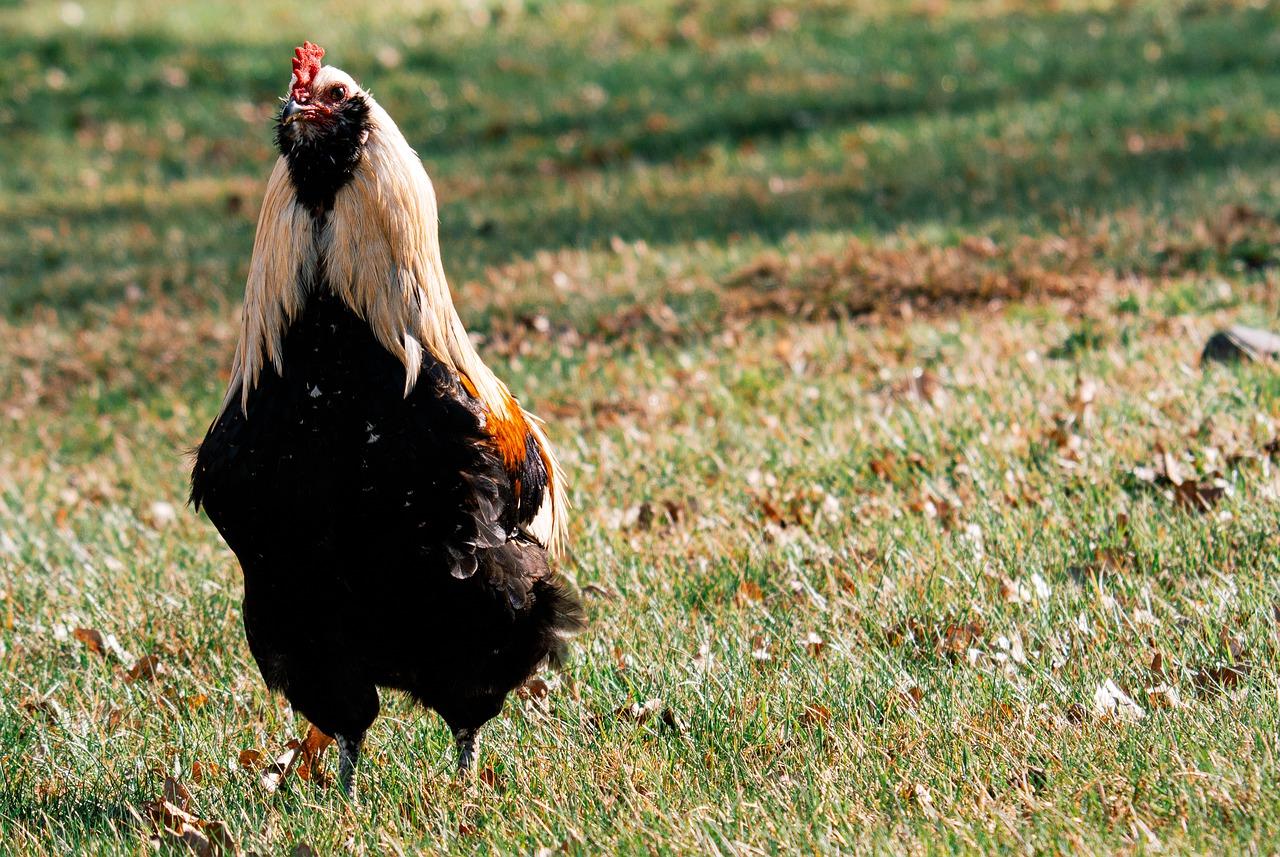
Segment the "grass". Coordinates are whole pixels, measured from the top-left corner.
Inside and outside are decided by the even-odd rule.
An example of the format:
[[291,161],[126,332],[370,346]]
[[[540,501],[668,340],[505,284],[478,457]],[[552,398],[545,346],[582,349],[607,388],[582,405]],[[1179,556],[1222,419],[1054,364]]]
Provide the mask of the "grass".
[[[0,4],[0,131],[8,142],[0,173],[0,843],[22,854],[140,853],[153,833],[142,812],[173,776],[190,790],[190,809],[257,853],[552,852],[1263,852],[1280,834],[1276,778],[1280,704],[1276,440],[1280,386],[1272,366],[1198,366],[1198,348],[1219,325],[1273,325],[1277,314],[1279,8],[1263,2],[800,2],[779,10],[754,2],[383,4],[378,12],[271,0],[184,8],[138,0],[121,4]],[[572,574],[586,590],[591,623],[568,670],[510,704],[486,732],[478,780],[456,783],[444,726],[391,695],[371,735],[361,808],[296,775],[272,795],[239,762],[244,749],[273,756],[306,728],[262,688],[239,627],[240,572],[210,525],[184,507],[187,457],[221,402],[259,195],[272,158],[268,125],[292,46],[306,36],[376,92],[422,155],[440,191],[446,261],[463,315],[501,376],[546,418],[573,480]],[[1103,710],[1109,681],[1142,708]],[[144,655],[159,659],[155,677],[129,675]],[[116,638],[101,654],[82,628]]]

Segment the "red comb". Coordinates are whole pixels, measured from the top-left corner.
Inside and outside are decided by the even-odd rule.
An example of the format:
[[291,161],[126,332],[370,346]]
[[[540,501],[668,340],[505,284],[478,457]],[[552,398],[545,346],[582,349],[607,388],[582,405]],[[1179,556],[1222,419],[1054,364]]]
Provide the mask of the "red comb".
[[321,68],[320,61],[325,55],[324,49],[306,40],[303,45],[295,49],[295,55],[292,60],[293,74],[290,86],[290,94],[296,101],[305,101],[309,96],[308,89],[315,76]]

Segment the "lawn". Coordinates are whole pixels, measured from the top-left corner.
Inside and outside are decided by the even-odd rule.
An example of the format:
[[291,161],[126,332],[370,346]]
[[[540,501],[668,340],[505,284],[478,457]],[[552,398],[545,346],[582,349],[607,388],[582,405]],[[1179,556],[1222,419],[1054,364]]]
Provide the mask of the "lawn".
[[[217,853],[617,853],[1262,852],[1280,839],[1280,376],[1267,364],[1200,365],[1208,334],[1232,322],[1274,327],[1280,305],[1280,6],[1265,2],[1053,0],[552,3],[547,0],[351,3],[5,2],[0,11],[0,655],[0,852],[130,854],[187,847],[153,826],[154,801],[167,794]],[[373,90],[423,158],[441,197],[442,245],[459,309],[493,368],[548,424],[572,482],[571,575],[584,591],[590,620],[566,671],[534,680],[485,731],[477,777],[456,781],[446,727],[392,694],[370,735],[358,807],[329,785],[337,759],[296,767],[271,791],[262,774],[308,726],[265,691],[242,636],[239,568],[206,519],[185,505],[189,456],[223,399],[259,199],[272,162],[271,121],[303,37]]]

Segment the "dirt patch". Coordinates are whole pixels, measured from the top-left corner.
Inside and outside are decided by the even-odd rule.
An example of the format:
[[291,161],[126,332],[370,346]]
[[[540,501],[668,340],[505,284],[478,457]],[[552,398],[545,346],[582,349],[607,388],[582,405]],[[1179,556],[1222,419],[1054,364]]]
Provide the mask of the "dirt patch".
[[912,239],[895,246],[875,245],[854,238],[842,253],[808,256],[767,253],[726,278],[721,301],[726,319],[742,319],[778,315],[813,321],[859,317],[893,311],[907,315],[1028,300],[1062,298],[1083,301],[1095,296],[1103,285],[1114,280],[1113,274],[1095,263],[1105,250],[1105,237],[1025,239],[1002,245],[986,237],[968,237],[956,245],[939,246]]
[[195,312],[164,299],[144,309],[121,305],[77,327],[67,326],[54,310],[39,310],[32,319],[20,324],[0,319],[0,340],[6,344],[0,359],[0,415],[16,420],[35,410],[64,410],[79,396],[113,395],[126,400],[147,395],[157,388],[174,388],[194,379],[213,376],[224,384],[238,328],[231,312]]
[[1186,234],[1167,240],[1156,247],[1156,256],[1164,271],[1171,274],[1212,269],[1231,271],[1257,271],[1280,264],[1280,220],[1245,205],[1229,205],[1222,208],[1215,217],[1194,223]]

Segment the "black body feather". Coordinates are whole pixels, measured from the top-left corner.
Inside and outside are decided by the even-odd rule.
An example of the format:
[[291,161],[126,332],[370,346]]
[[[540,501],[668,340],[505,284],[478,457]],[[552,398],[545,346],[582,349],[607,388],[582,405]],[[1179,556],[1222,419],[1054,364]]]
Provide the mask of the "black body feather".
[[546,552],[514,527],[518,504],[513,483],[484,429],[482,405],[469,397],[450,370],[427,355],[418,382],[406,397],[404,366],[377,341],[367,324],[325,287],[322,274],[283,339],[283,375],[268,365],[248,398],[247,415],[234,395],[199,447],[193,474],[192,501],[206,512],[240,561],[245,581],[244,622],[250,648],[265,680],[322,731],[358,739],[378,714],[378,687],[406,690],[458,730],[474,730],[498,713],[508,692],[522,683],[543,659],[558,659],[565,636],[582,626],[581,606],[569,585],[548,567]]

